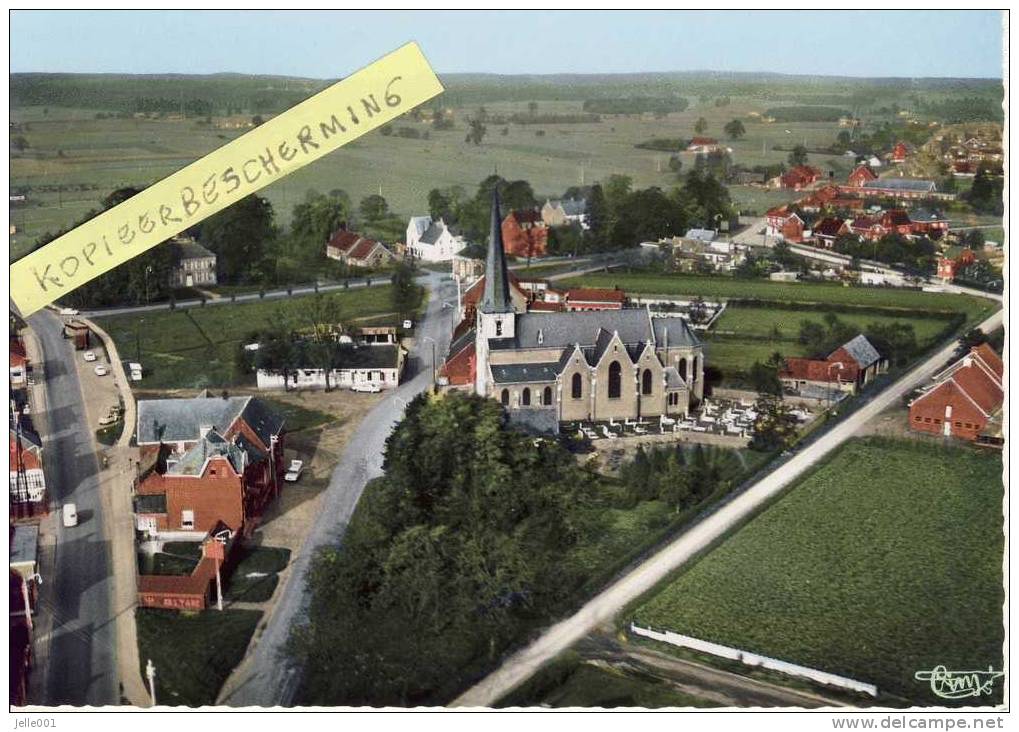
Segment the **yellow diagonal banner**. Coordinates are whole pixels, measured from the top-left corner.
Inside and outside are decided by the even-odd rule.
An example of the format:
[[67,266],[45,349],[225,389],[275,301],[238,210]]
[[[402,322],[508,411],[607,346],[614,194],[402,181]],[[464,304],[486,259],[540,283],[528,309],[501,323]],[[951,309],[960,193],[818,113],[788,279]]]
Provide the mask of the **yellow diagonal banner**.
[[148,188],[11,265],[10,270],[11,297],[23,315],[29,315],[98,276],[192,226],[219,211],[405,113],[442,92],[443,88],[417,45],[411,42]]

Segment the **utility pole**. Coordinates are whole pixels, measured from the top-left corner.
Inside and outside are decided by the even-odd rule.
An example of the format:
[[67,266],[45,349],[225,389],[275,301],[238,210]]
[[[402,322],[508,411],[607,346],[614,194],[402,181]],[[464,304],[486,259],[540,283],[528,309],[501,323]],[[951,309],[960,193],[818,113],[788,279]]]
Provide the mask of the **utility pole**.
[[154,684],[156,671],[151,659],[148,659],[145,671],[149,684],[150,695],[153,707],[157,704],[156,700],[155,683]]

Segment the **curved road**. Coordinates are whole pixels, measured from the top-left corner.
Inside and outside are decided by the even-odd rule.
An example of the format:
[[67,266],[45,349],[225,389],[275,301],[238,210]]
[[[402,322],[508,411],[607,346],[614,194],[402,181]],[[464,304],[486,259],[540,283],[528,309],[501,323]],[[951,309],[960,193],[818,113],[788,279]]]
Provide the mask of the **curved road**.
[[[469,707],[491,707],[501,698],[527,679],[541,667],[605,622],[611,622],[615,615],[667,577],[670,573],[706,550],[732,530],[753,516],[792,482],[853,435],[862,426],[940,370],[955,352],[958,344],[954,340],[877,395],[869,402],[815,441],[806,451],[799,453],[717,511],[681,534],[671,543],[586,603],[577,613],[551,627],[529,645],[505,659],[500,667],[456,699],[452,706]],[[984,332],[991,332],[1003,324],[1003,311],[999,310],[979,325]]]
[[290,665],[283,652],[292,628],[301,623],[307,611],[308,603],[306,573],[317,548],[338,543],[342,538],[367,481],[381,475],[384,443],[410,400],[430,385],[432,378],[432,341],[437,361],[446,352],[452,329],[453,308],[444,307],[444,303],[456,301],[455,284],[446,275],[430,274],[422,280],[430,292],[426,315],[419,322],[410,362],[419,366],[416,375],[388,394],[364,419],[354,433],[333,473],[315,522],[295,560],[266,628],[252,654],[238,670],[238,678],[217,702],[234,707],[291,705],[299,683],[300,670]]
[[44,444],[46,483],[55,512],[66,502],[76,503],[80,523],[74,528],[63,528],[59,513],[53,522],[56,540],[53,577],[44,577],[40,611],[52,615],[53,632],[37,641],[48,646],[46,672],[42,689],[30,699],[39,705],[116,705],[120,700],[115,652],[114,623],[111,610],[112,572],[110,545],[105,532],[97,462],[74,359],[76,355],[70,341],[63,338],[61,318],[45,308],[26,319],[44,352],[43,377],[47,406],[39,428]]

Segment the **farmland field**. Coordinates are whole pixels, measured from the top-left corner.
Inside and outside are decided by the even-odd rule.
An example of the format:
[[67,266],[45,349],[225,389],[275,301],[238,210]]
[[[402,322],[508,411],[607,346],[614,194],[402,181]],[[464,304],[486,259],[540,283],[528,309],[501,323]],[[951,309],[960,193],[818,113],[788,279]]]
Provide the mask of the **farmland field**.
[[[944,704],[913,673],[942,664],[949,669],[1002,669],[1003,616],[1002,563],[1003,556],[1001,459],[972,449],[875,438],[850,441],[770,508],[649,598],[635,612],[634,620],[877,684],[879,691],[922,705]],[[964,704],[1001,702],[1001,683],[993,697],[963,700]]]
[[[724,333],[739,336],[796,340],[802,320],[823,323],[824,311],[807,311],[760,308],[731,307],[727,309],[711,328],[714,333]],[[942,332],[948,323],[942,319],[864,313],[859,314],[849,310],[835,313],[843,323],[860,330],[871,324],[887,325],[894,323],[905,323],[913,326],[919,344],[925,344]]]
[[[239,345],[255,331],[265,326],[273,311],[284,306],[282,300],[270,300],[95,318],[114,340],[123,359],[139,360],[145,368],[145,378],[138,386],[145,389],[188,389],[215,388],[239,385],[243,379],[235,371],[235,357]],[[392,311],[390,285],[345,292],[333,292],[323,296],[339,301],[343,319],[350,320],[384,315]]]

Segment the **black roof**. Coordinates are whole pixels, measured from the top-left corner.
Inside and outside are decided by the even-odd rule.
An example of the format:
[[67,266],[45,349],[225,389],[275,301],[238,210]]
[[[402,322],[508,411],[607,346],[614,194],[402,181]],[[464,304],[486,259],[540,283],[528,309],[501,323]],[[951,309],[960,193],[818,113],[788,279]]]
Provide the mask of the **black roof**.
[[490,228],[490,239],[486,265],[485,288],[478,311],[485,313],[513,313],[513,308],[509,290],[508,270],[505,255],[502,233],[498,192],[495,188],[493,195]]

